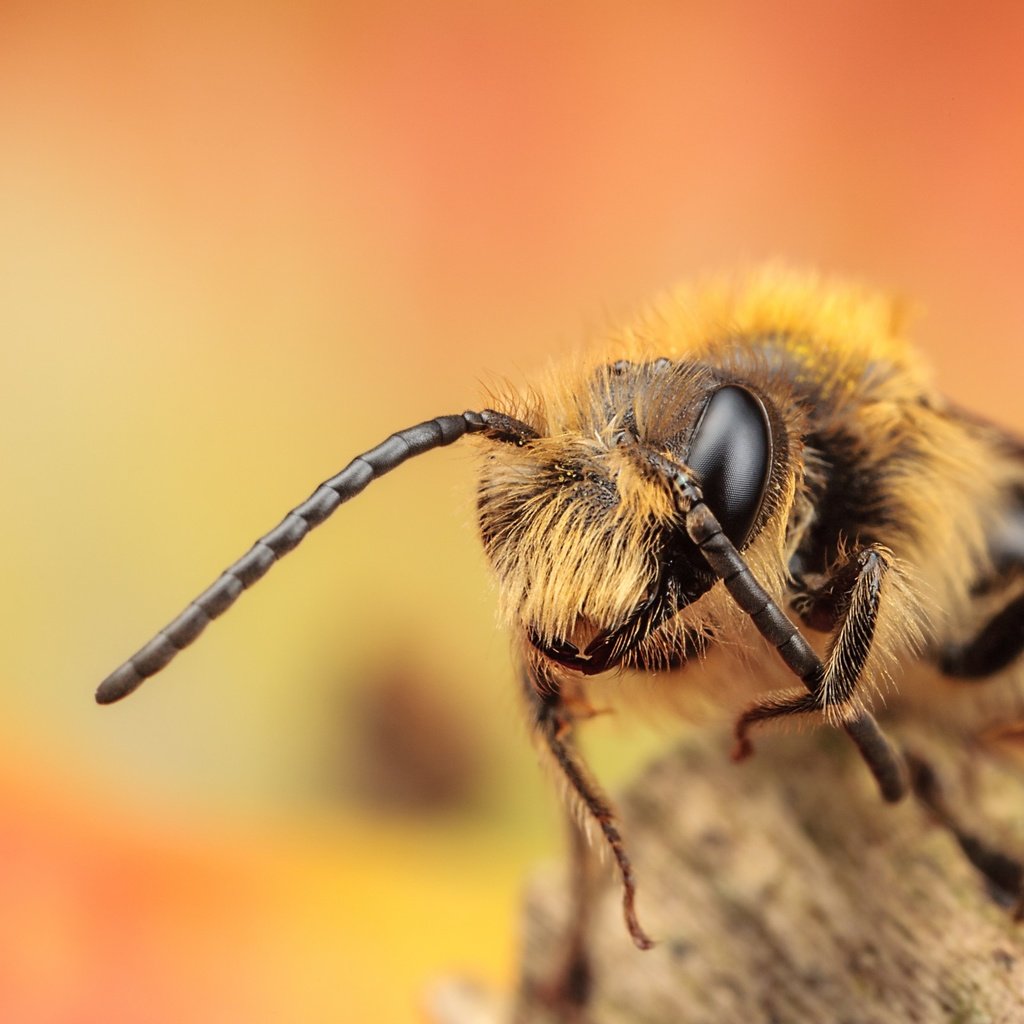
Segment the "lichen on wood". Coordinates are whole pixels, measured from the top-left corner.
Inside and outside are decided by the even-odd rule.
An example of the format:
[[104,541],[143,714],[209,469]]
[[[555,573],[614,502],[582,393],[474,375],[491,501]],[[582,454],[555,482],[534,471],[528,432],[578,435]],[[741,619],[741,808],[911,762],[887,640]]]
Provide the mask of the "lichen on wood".
[[[994,899],[949,832],[914,798],[887,806],[841,736],[823,728],[807,735],[765,736],[755,757],[740,766],[729,762],[727,737],[718,732],[692,733],[681,745],[646,768],[617,800],[639,881],[642,922],[659,943],[649,953],[635,950],[623,926],[619,890],[610,870],[597,898],[591,932],[593,991],[585,1012],[574,1019],[589,1024],[1012,1024],[1024,1021],[1024,925]],[[1022,815],[1006,820],[1007,808],[1024,807],[1024,777],[1017,763],[957,738],[904,732],[904,740],[940,772],[950,803],[961,809],[967,826],[1011,851],[1024,851]],[[479,1010],[472,1024],[562,1024],[542,998],[558,958],[569,887],[563,866],[539,870],[527,889],[520,988],[503,1009]],[[450,1015],[440,1024],[464,1024]]]

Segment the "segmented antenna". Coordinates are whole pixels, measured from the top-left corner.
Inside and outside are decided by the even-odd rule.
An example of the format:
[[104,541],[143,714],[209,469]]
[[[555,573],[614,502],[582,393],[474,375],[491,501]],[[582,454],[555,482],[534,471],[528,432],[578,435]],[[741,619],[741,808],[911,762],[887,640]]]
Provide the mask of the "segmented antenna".
[[247,553],[225,570],[211,586],[191,602],[185,610],[99,685],[95,698],[100,705],[112,703],[130,694],[148,678],[162,669],[182,650],[193,643],[211,621],[225,612],[245,590],[263,576],[278,559],[297,546],[310,530],[322,523],[343,503],[358,494],[372,481],[398,466],[407,459],[435,448],[450,444],[464,435],[485,430],[494,414],[488,410],[439,417],[397,432],[372,449],[354,458],[341,472],[321,484],[306,501],[294,508],[277,527],[258,540]]

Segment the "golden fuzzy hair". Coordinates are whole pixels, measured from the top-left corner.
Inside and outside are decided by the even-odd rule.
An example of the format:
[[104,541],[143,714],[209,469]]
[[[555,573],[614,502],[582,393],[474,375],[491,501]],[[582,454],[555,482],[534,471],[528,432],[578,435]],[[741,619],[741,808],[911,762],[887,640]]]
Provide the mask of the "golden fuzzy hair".
[[[540,436],[524,446],[486,444],[478,496],[484,542],[497,575],[501,614],[509,625],[549,643],[564,638],[582,642],[629,619],[657,584],[659,538],[678,521],[666,483],[619,440],[627,420],[639,441],[658,445],[694,426],[711,380],[739,382],[762,398],[772,420],[773,462],[765,507],[743,557],[760,583],[778,603],[787,605],[791,558],[816,524],[822,481],[833,468],[833,440],[862,473],[878,481],[862,514],[886,556],[881,609],[863,674],[867,694],[890,676],[897,661],[916,652],[970,603],[965,582],[985,571],[989,508],[1015,466],[963,487],[970,467],[991,461],[991,444],[983,429],[967,429],[933,389],[927,368],[902,335],[902,304],[864,289],[770,267],[740,278],[717,278],[667,295],[633,322],[547,372],[526,395],[507,389],[495,396],[496,408],[527,423]],[[714,637],[716,645],[744,659],[774,656],[720,583],[656,629],[643,648],[646,668],[668,665],[685,638]],[[863,538],[840,536],[834,569]],[[645,368],[632,388],[624,388],[616,367]],[[658,377],[657,366],[668,366],[669,377]],[[856,713],[858,700],[841,713]]]

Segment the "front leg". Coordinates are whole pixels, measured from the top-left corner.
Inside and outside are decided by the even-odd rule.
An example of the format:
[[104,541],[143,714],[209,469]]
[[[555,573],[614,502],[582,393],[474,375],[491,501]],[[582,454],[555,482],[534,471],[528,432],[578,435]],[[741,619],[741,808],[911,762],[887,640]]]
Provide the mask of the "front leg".
[[818,662],[808,690],[772,692],[748,708],[738,719],[735,728],[738,759],[746,756],[753,751],[748,735],[751,726],[776,718],[820,712],[832,721],[847,726],[864,718],[866,711],[862,700],[866,666],[871,655],[883,608],[883,583],[893,570],[892,554],[881,545],[869,545],[855,554],[819,588],[801,595],[795,606],[803,619],[814,627],[831,624],[833,631],[825,663]]
[[[820,660],[800,631],[756,579],[739,551],[728,537],[714,514],[704,501],[702,493],[689,470],[663,455],[651,456],[651,463],[663,473],[673,492],[675,503],[688,535],[710,568],[722,581],[739,608],[747,614],[758,631],[775,649],[786,665],[805,685],[814,699],[822,692],[825,670]],[[901,800],[907,790],[906,768],[899,754],[886,738],[869,710],[861,708],[851,711],[843,720],[843,728],[854,742],[875,778],[884,799],[890,802]],[[747,724],[742,717],[737,726],[737,758],[747,756],[752,749],[746,736]],[[794,696],[786,693],[784,700],[795,703],[799,711],[807,710],[808,696],[801,692]]]

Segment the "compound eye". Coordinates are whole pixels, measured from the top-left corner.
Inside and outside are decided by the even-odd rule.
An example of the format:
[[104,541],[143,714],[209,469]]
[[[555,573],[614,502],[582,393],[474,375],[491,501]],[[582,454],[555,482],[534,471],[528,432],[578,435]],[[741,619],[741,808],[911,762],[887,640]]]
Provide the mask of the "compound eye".
[[706,503],[719,520],[725,533],[737,547],[742,547],[749,535],[761,506],[770,473],[772,453],[772,437],[766,411],[759,399],[742,387],[728,384],[712,395],[695,429],[686,463],[699,476]]

